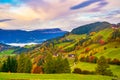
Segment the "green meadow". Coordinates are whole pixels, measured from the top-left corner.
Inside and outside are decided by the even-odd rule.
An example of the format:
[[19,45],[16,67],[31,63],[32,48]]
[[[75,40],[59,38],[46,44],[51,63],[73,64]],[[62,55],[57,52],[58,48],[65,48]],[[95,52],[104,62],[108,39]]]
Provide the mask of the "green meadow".
[[0,80],[110,80],[113,78],[111,77],[106,76],[94,75],[87,75],[73,74],[32,74],[18,73],[0,73]]

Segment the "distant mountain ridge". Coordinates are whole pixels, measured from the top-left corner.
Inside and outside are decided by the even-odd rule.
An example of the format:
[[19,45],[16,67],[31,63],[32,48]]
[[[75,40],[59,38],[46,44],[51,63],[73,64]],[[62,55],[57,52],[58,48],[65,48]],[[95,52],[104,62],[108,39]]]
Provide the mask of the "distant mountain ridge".
[[15,49],[20,47],[16,47],[8,45],[1,43],[0,44],[0,51],[2,51],[10,49]]
[[97,22],[93,23],[81,26],[72,30],[71,33],[76,34],[87,34],[91,32],[94,32],[102,30],[111,26],[113,24],[111,24],[107,22]]
[[54,38],[61,36],[62,36],[66,33],[68,33],[66,31],[62,31],[62,30],[58,28],[54,28],[52,29],[43,29],[39,30],[41,29],[31,31],[17,30],[6,30],[0,29],[0,35],[1,33],[0,38],[0,42],[3,43],[28,43],[32,42],[36,43],[40,43],[46,40]]

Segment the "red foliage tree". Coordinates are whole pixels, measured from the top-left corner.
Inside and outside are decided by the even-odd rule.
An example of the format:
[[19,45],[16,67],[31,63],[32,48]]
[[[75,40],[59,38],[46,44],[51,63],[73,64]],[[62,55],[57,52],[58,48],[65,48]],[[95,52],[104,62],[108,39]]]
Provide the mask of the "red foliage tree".
[[85,51],[86,52],[90,51],[90,48],[86,48]]
[[102,46],[103,45],[105,44],[105,41],[101,39],[99,42]]
[[41,74],[43,73],[43,67],[41,66],[34,65],[32,71],[32,73]]

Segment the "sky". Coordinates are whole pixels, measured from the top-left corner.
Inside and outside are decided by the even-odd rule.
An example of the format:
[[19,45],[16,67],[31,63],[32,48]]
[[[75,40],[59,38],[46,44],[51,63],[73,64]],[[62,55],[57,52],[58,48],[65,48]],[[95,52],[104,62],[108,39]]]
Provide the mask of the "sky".
[[31,30],[40,29],[57,28],[61,28],[62,30],[71,31],[72,29],[77,27],[83,25],[91,23],[101,21],[99,22],[106,21],[112,23],[120,23],[120,0],[0,0],[0,29],[12,29]]

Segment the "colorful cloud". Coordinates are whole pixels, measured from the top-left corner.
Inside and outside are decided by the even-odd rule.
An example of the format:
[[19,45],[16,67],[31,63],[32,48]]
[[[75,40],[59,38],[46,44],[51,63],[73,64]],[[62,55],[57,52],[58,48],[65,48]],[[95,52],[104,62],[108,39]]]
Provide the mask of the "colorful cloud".
[[18,29],[31,30],[35,29],[52,28],[60,28],[64,30],[70,30],[81,25],[86,24],[93,22],[100,21],[108,21],[113,23],[117,23],[120,22],[120,1],[118,0],[0,0],[0,22],[3,22],[1,23],[0,24],[0,28],[7,29]]

